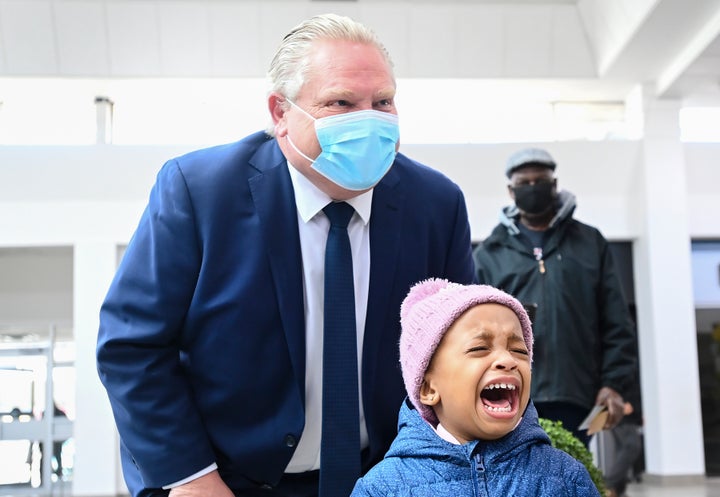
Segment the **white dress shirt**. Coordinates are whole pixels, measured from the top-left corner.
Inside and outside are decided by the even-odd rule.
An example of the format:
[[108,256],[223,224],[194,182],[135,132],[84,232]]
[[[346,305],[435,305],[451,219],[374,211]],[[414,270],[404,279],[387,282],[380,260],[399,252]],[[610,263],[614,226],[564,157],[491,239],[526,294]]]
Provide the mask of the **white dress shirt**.
[[[305,405],[305,426],[302,436],[286,471],[293,473],[319,469],[322,420],[323,311],[324,291],[324,252],[330,224],[322,209],[333,200],[314,185],[303,175],[292,166],[288,165],[294,189],[297,208],[300,243],[302,253],[306,340]],[[357,337],[358,369],[360,400],[360,431],[362,448],[369,446],[362,402],[361,360],[368,298],[370,258],[369,224],[373,191],[371,190],[347,201],[355,210],[348,226],[348,232],[352,251]]]

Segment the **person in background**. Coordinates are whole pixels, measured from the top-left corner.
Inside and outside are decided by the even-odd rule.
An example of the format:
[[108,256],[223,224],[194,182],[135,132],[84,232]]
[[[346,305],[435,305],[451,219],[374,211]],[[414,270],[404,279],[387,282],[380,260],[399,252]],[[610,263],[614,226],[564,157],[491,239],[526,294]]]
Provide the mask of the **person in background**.
[[606,485],[608,490],[607,497],[624,497],[628,482],[635,476],[635,468],[643,448],[643,444],[641,432],[643,422],[641,416],[632,403],[626,401],[624,405],[624,416],[621,422],[609,431],[613,444],[614,451],[608,468],[604,476]]
[[617,425],[623,417],[624,394],[636,367],[634,348],[636,337],[619,279],[616,273],[608,243],[599,230],[572,218],[577,202],[573,193],[559,189],[555,175],[556,162],[546,150],[528,147],[509,156],[505,170],[509,182],[507,191],[515,204],[502,208],[499,223],[488,237],[473,250],[478,282],[495,286],[509,293],[534,310],[533,326],[536,342],[536,357],[531,394],[540,417],[560,422],[587,445],[589,441],[588,433],[577,429],[594,405],[606,406],[608,415],[603,428],[608,429]]
[[[63,446],[66,440],[55,440],[52,445],[52,454],[48,455],[51,457],[51,469],[57,481],[61,481],[64,475],[63,458],[62,456]],[[63,418],[68,418],[65,410],[61,408],[53,400],[53,418],[52,422],[54,423],[56,419]],[[47,455],[43,441],[37,441],[40,455],[38,466],[40,469],[40,473],[43,477],[43,460]],[[32,464],[32,458],[33,448],[31,443],[29,450],[27,460],[28,464]],[[41,414],[45,418],[45,411]]]
[[401,315],[400,362],[408,396],[400,410],[399,433],[385,458],[357,482],[351,497],[412,496],[452,497],[478,495],[529,497],[600,496],[585,466],[570,455],[552,446],[548,436],[538,423],[538,417],[530,399],[531,369],[533,353],[533,336],[530,320],[521,303],[506,293],[488,285],[462,285],[441,279],[429,279],[414,286],[402,304]]
[[[132,496],[306,496],[339,497],[349,494],[358,477],[383,457],[396,433],[397,407],[406,395],[398,365],[398,308],[412,283],[432,276],[470,283],[474,277],[468,217],[464,197],[459,187],[442,174],[399,153],[399,130],[395,79],[389,55],[371,29],[348,18],[329,14],[308,18],[284,36],[270,65],[267,104],[272,123],[269,128],[233,143],[196,151],[168,161],[160,170],[146,207],[101,307],[97,354],[98,373],[107,391],[120,435],[124,476]],[[337,349],[350,354],[333,371],[353,379],[325,392],[327,366],[323,351],[338,330],[346,331],[349,314],[352,346]],[[324,410],[349,412],[337,422],[354,435],[323,435]],[[338,275],[346,279],[340,293],[323,286]],[[326,443],[346,444],[342,453],[320,449]],[[342,326],[324,333],[324,324],[341,321]],[[347,393],[345,400],[323,400],[324,396]],[[332,303],[341,292],[343,304]],[[338,263],[325,269],[328,259]]]

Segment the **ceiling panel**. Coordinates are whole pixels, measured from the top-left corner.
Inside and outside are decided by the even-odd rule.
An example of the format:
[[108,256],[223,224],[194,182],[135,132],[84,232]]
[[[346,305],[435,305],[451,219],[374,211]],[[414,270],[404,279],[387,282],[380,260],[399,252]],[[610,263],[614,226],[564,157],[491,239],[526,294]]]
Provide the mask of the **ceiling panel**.
[[160,52],[160,34],[158,28],[157,10],[155,3],[140,1],[138,2],[107,2],[107,34],[109,43],[110,71],[110,76],[124,77],[141,76],[162,76]]
[[209,19],[207,4],[196,2],[187,2],[178,1],[163,3],[157,6],[160,36],[161,67],[164,73],[176,75],[180,77],[192,76],[198,73],[205,74],[211,74]]
[[55,4],[53,10],[56,29],[57,48],[60,72],[65,74],[82,76],[95,75],[100,76],[108,74],[110,68],[109,63],[106,30],[107,30],[105,9],[102,3],[89,3],[85,1],[69,1]]
[[237,75],[243,77],[252,77],[267,69],[268,61],[261,57],[261,51],[247,48],[260,46],[262,28],[260,6],[255,3],[250,4],[236,3],[216,3],[209,7],[208,19],[209,27],[209,43],[211,70],[212,75],[221,77]]
[[57,73],[58,69],[55,39],[55,21],[50,2],[44,1],[27,1],[13,0],[0,3],[0,29],[6,64],[6,70],[12,74],[22,74],[36,76],[50,75]]
[[[109,78],[210,78],[265,77],[268,63],[284,32],[311,14],[327,11],[350,15],[374,28],[393,56],[398,78],[420,78],[514,80],[554,86],[577,95],[579,86],[585,85],[587,95],[615,92],[611,98],[620,101],[634,85],[655,82],[663,97],[720,103],[720,41],[720,0],[435,0],[364,0],[350,1],[276,0],[0,0],[0,77]],[[692,51],[701,28],[706,35],[708,47]],[[691,53],[676,75],[672,71],[678,54]],[[662,75],[669,75],[667,89],[656,83]]]

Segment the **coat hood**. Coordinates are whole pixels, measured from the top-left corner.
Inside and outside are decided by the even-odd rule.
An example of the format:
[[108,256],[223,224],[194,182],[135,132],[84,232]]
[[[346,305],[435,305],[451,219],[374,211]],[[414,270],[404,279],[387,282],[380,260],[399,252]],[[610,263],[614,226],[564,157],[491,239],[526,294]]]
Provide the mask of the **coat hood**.
[[398,435],[387,453],[386,457],[443,459],[461,466],[468,466],[470,460],[475,454],[480,452],[492,454],[492,459],[503,459],[531,444],[550,444],[550,439],[538,423],[538,414],[532,402],[529,403],[521,421],[515,429],[502,438],[491,441],[472,441],[462,445],[457,445],[442,439],[431,425],[424,420],[406,399],[399,412]]
[[413,497],[502,496],[529,497],[600,497],[585,467],[570,455],[551,446],[549,438],[538,423],[537,413],[533,405],[529,404],[519,425],[504,437],[493,441],[473,441],[459,446],[442,438],[429,423],[424,420],[407,399],[400,410],[399,432],[386,457],[357,482],[351,497],[379,497],[396,496]]
[[[549,224],[549,228],[552,228],[566,219],[571,218],[576,206],[576,196],[572,193],[562,189],[558,194],[558,205],[556,214]],[[502,208],[499,218],[500,223],[507,228],[508,232],[512,235],[516,235],[520,232],[518,227],[516,226],[516,222],[520,213],[516,205],[512,204]]]

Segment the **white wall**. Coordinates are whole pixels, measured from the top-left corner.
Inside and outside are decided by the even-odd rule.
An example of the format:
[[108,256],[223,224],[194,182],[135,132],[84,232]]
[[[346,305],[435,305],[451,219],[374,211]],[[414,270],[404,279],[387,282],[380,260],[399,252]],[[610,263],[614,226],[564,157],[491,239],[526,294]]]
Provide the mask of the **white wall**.
[[[121,147],[102,145],[82,147],[0,147],[0,246],[26,246],[69,245],[83,239],[126,241],[133,230],[157,171],[165,160],[192,148],[179,146]],[[610,239],[633,239],[638,230],[633,226],[630,201],[634,197],[641,151],[640,143],[632,141],[606,141],[602,142],[564,142],[536,144],[549,150],[558,161],[559,186],[575,193],[578,198],[577,218],[598,226]],[[445,173],[464,189],[470,212],[473,239],[484,238],[496,221],[500,207],[508,203],[504,165],[506,157],[523,144],[495,145],[402,145],[402,152]],[[720,195],[720,144],[688,144],[684,145],[690,214],[690,238],[720,238],[720,219],[711,207],[719,205]]]
[[[155,175],[165,160],[192,148],[179,146],[116,146],[100,145],[83,147],[0,147],[0,246],[54,246],[71,245],[79,240],[113,240],[118,243],[125,243],[134,229]],[[633,239],[638,233],[632,222],[631,201],[635,192],[641,148],[637,141],[606,141],[602,142],[560,142],[535,145],[547,148],[558,161],[559,186],[575,193],[578,198],[577,218],[598,226],[610,239]],[[523,144],[501,144],[497,145],[402,145],[402,152],[443,172],[458,183],[465,192],[470,212],[473,239],[484,238],[496,221],[500,207],[508,203],[504,165],[506,157]],[[690,210],[690,238],[720,238],[720,219],[710,207],[720,205],[720,167],[720,144],[685,144],[685,152]]]
[[71,331],[72,317],[72,247],[64,247],[44,247],[31,250],[0,248],[0,315],[0,332],[11,333],[18,330],[47,333],[49,322],[62,327],[63,334]]
[[689,194],[688,202],[691,215],[689,220],[691,237],[695,239],[717,239],[720,231],[720,215],[718,215],[720,207],[720,144],[715,143],[711,144],[694,144],[685,146],[686,169]]
[[[632,224],[628,200],[632,197],[634,182],[640,152],[639,143],[630,141],[607,141],[603,142],[562,142],[532,145],[548,149],[558,163],[557,174],[559,187],[573,192],[578,198],[577,218],[599,227],[608,239],[627,240],[637,237],[637,231]],[[506,158],[524,144],[502,144],[498,145],[403,145],[401,150],[408,155],[443,172],[459,184],[465,193],[469,211],[473,240],[479,240],[487,236],[497,222],[500,208],[510,202],[507,190],[507,179],[504,174]]]

